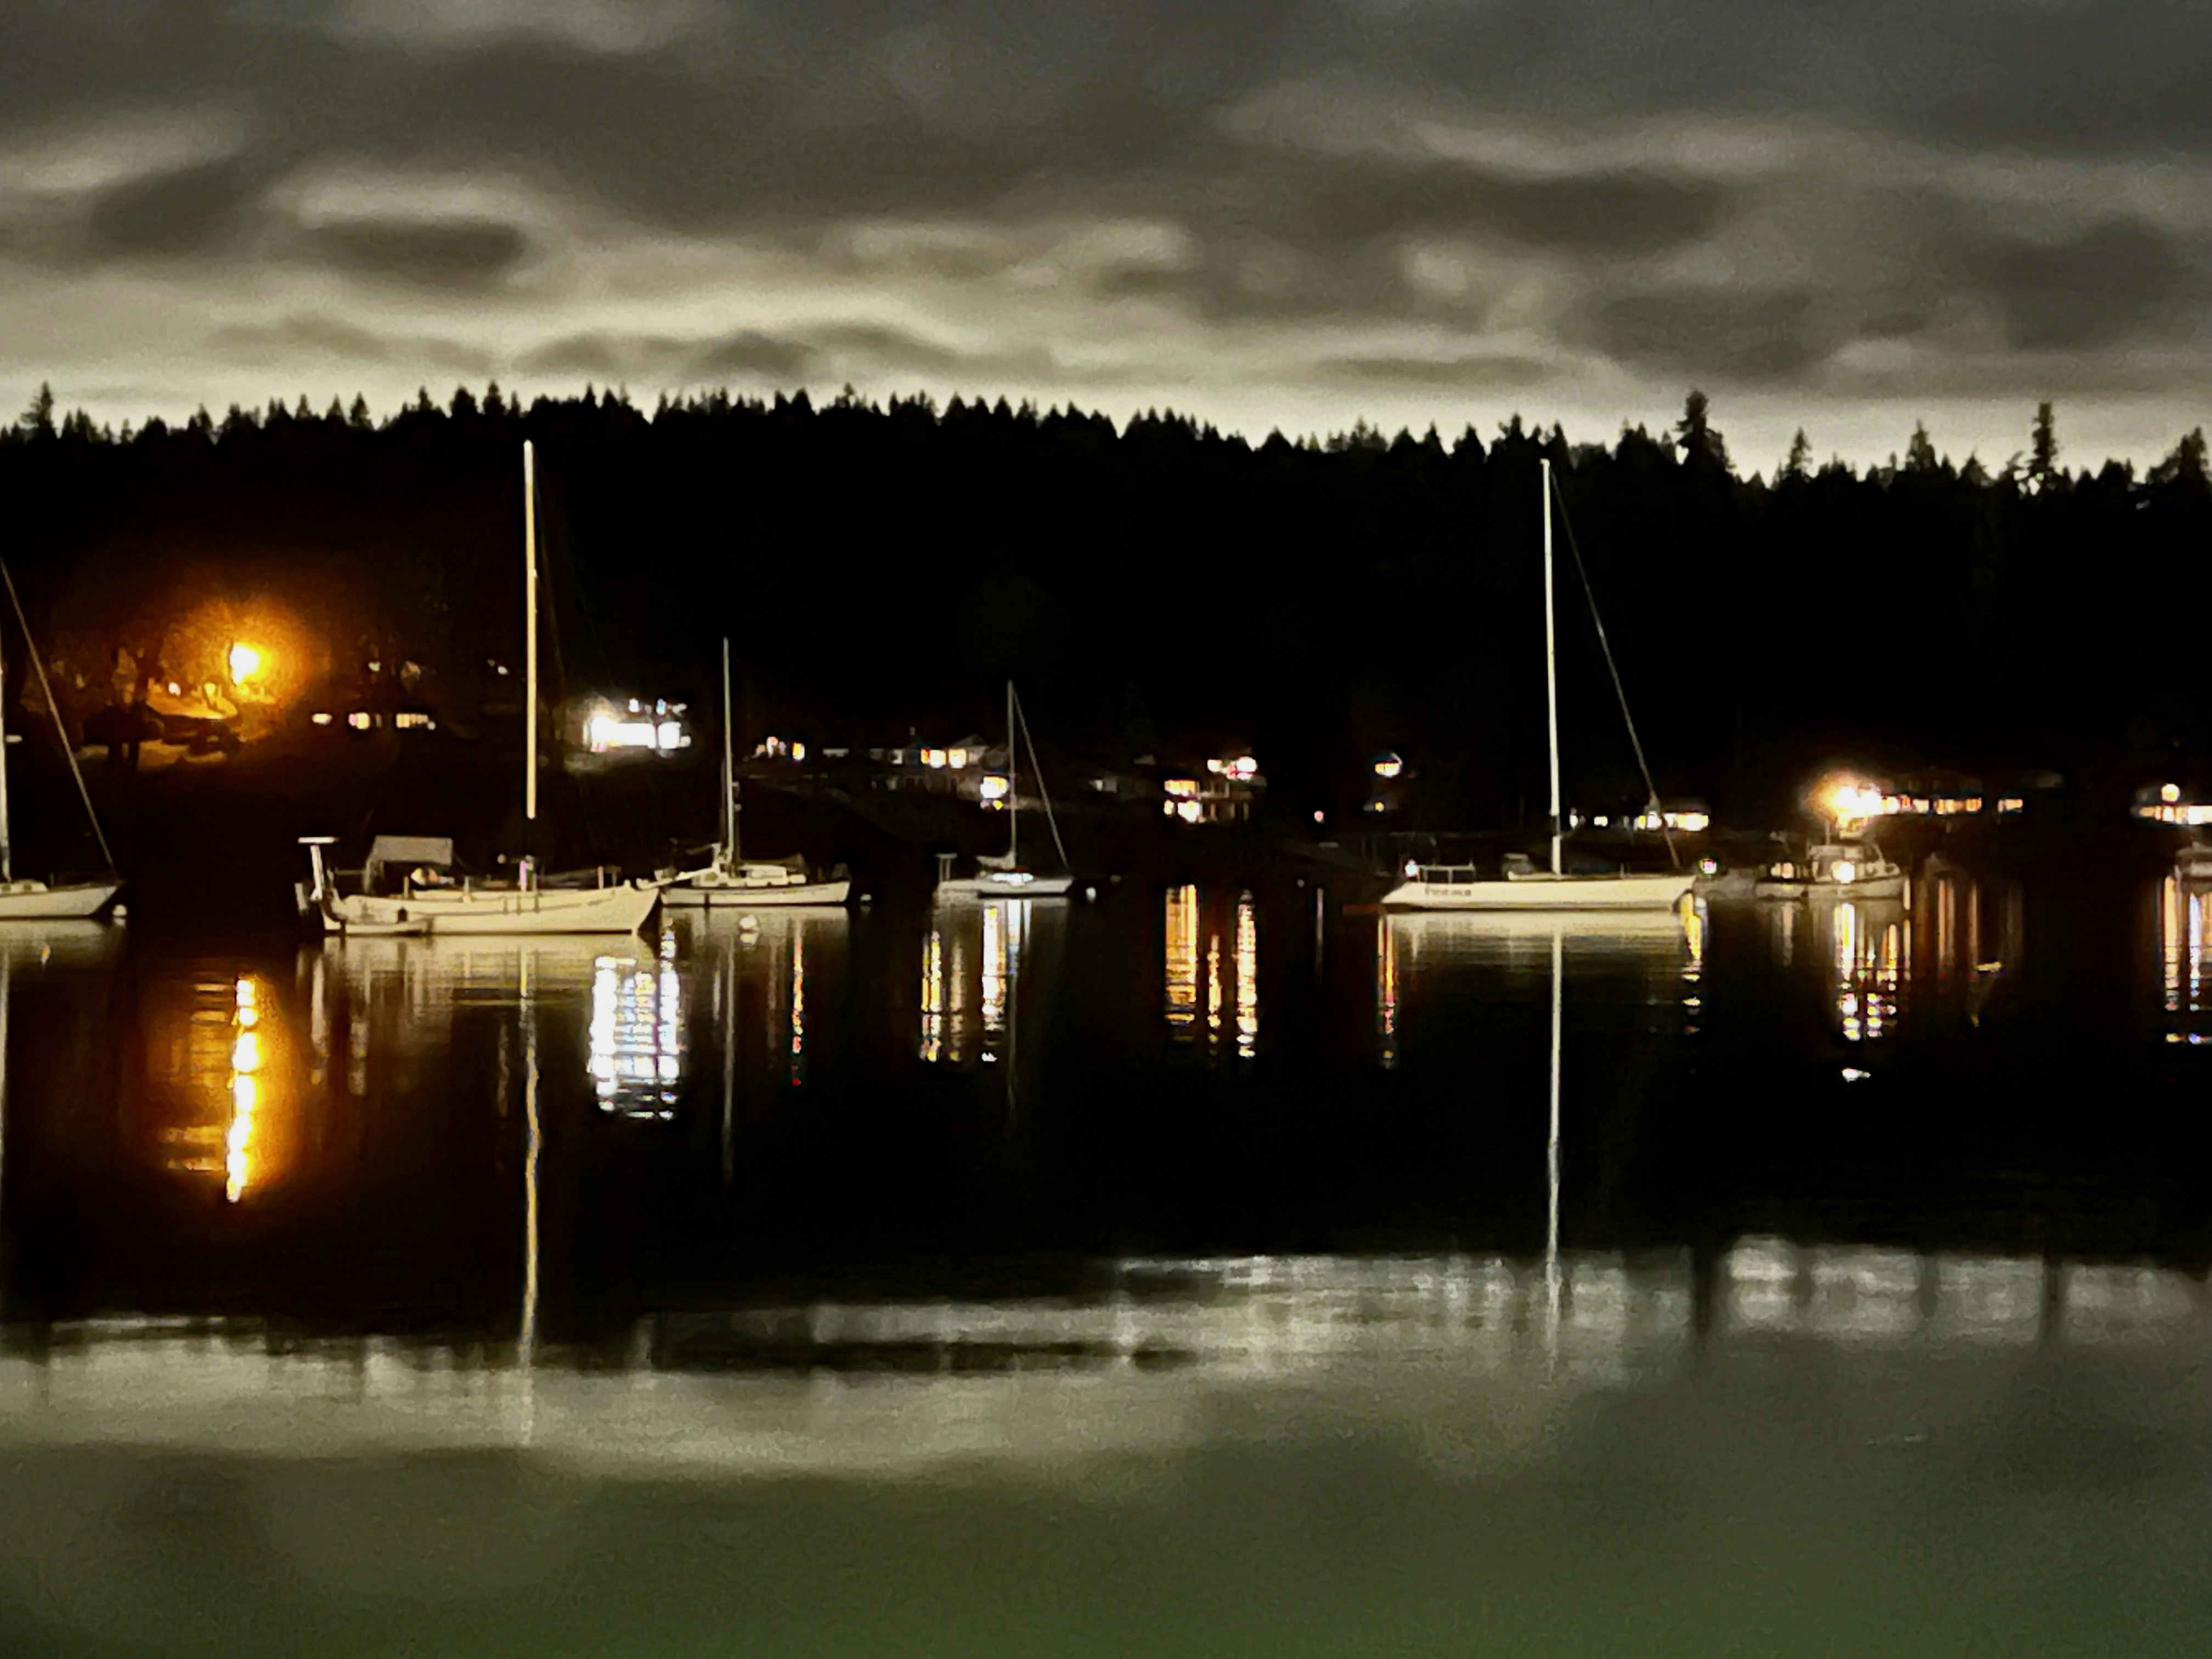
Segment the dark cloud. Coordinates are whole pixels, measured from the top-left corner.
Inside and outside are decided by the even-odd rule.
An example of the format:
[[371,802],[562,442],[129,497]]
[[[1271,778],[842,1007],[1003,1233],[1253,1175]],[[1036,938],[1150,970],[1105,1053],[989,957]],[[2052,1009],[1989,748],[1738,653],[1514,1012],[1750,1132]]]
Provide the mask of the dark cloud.
[[244,160],[222,160],[134,179],[100,193],[89,206],[83,256],[94,261],[108,255],[204,255],[240,248],[248,240],[256,220],[255,198],[265,182],[259,169]]
[[1626,294],[1601,301],[1583,319],[1583,338],[1616,361],[1687,378],[1717,374],[1735,381],[1768,382],[1803,374],[1845,342],[1827,319],[1818,295],[1809,292],[1746,293],[1725,287]]
[[2202,248],[2188,258],[2177,240],[2139,222],[2113,220],[2051,246],[2007,240],[1987,250],[1979,260],[1984,283],[2001,307],[2011,342],[2026,349],[2075,351],[2107,346],[2161,333],[2187,336],[2202,331],[2212,304],[2212,276]]
[[322,359],[356,364],[423,364],[464,373],[484,374],[491,366],[488,353],[449,339],[379,332],[333,317],[310,314],[291,316],[270,324],[235,324],[215,330],[208,337],[208,344],[225,361],[278,367],[307,359]]
[[529,254],[531,244],[524,231],[510,224],[479,220],[363,220],[301,228],[295,234],[308,257],[362,276],[437,287],[479,288],[494,284],[512,272]]

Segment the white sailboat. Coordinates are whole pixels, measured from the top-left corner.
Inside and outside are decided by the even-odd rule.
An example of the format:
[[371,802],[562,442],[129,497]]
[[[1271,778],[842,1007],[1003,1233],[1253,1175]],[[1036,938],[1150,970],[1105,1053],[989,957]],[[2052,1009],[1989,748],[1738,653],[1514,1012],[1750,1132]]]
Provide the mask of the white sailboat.
[[[55,885],[33,879],[18,879],[14,873],[5,757],[5,660],[0,660],[0,921],[88,920],[102,912],[120,890],[121,881],[112,878]],[[37,674],[102,856],[112,869],[112,858],[99,823],[40,657],[10,576],[0,565],[0,576],[5,579],[9,600],[23,631],[28,654]]]
[[781,861],[745,863],[740,859],[738,840],[738,784],[733,752],[729,645],[726,637],[722,642],[722,799],[724,836],[708,867],[672,878],[661,884],[664,902],[680,908],[844,905],[850,891],[848,879],[811,879],[804,867]]
[[[951,854],[940,854],[937,893],[942,897],[1048,897],[1066,896],[1073,884],[1073,874],[1042,875],[1020,862],[1018,845],[1019,776],[1018,757],[1018,731],[1026,731],[1025,720],[1019,713],[1013,684],[1007,682],[1007,807],[1010,843],[1006,855],[979,855],[976,875],[955,878],[949,873]],[[1063,872],[1068,864],[1039,768],[1037,781],[1038,792]]]
[[[325,932],[332,934],[532,935],[566,933],[632,933],[642,927],[661,901],[658,885],[636,881],[593,887],[547,887],[541,884],[531,858],[524,859],[518,884],[478,886],[466,881],[419,884],[409,875],[396,894],[339,893],[322,853],[331,837],[306,837],[314,879],[303,901],[320,915]],[[523,450],[526,560],[525,642],[526,667],[524,792],[526,822],[533,827],[537,819],[538,672],[538,569],[533,446],[526,440]]]
[[1638,874],[1625,871],[1590,875],[1565,873],[1562,867],[1563,813],[1561,801],[1553,572],[1552,485],[1549,458],[1540,462],[1542,479],[1546,669],[1552,827],[1549,871],[1538,870],[1526,858],[1509,859],[1500,877],[1487,877],[1476,866],[1407,864],[1403,880],[1381,899],[1383,908],[1410,909],[1585,911],[1673,909],[1691,890],[1694,874]]

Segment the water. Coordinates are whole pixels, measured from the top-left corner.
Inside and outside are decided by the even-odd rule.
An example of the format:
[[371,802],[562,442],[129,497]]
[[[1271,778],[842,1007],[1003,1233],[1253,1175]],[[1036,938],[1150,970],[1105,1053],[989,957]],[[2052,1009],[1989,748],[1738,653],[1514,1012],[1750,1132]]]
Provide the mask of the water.
[[1097,902],[696,915],[623,943],[298,942],[55,926],[0,936],[7,1028],[0,1168],[0,1648],[27,1653],[758,1652],[2186,1652],[2212,1637],[2212,1327],[2203,901],[2154,879],[2094,906],[2059,880],[1923,873],[1905,904],[1711,910],[1640,927],[1375,915],[1313,890],[1112,887]]

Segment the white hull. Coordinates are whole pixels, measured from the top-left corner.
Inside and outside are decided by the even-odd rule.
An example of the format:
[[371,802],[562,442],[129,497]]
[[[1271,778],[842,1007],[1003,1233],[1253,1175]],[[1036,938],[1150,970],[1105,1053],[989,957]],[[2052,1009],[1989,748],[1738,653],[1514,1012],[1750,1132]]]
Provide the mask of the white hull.
[[988,872],[971,878],[956,878],[939,882],[936,890],[939,896],[952,898],[1033,898],[1066,896],[1075,879],[1071,876],[1040,876],[1018,872]]
[[696,883],[680,879],[661,888],[663,902],[675,908],[751,908],[764,906],[842,907],[848,901],[851,884],[847,880],[750,884],[740,882]]
[[100,914],[120,890],[120,882],[97,882],[51,887],[39,882],[20,881],[0,885],[0,921],[50,920],[88,920]]
[[1860,902],[1899,900],[1904,896],[1906,878],[1901,871],[1892,874],[1856,880],[1847,884],[1831,881],[1806,884],[1805,896],[1813,902],[1834,902],[1848,900]]
[[1404,881],[1380,901],[1384,908],[1455,911],[1539,911],[1672,910],[1690,891],[1695,878],[1687,873],[1677,875],[1528,876],[1516,878],[1455,882],[1429,882],[1416,878]]
[[325,896],[320,907],[325,932],[339,934],[458,936],[527,936],[569,933],[633,934],[644,926],[660,901],[660,890],[650,885],[629,884],[599,889],[538,889],[529,890],[420,892],[390,898],[355,895]]

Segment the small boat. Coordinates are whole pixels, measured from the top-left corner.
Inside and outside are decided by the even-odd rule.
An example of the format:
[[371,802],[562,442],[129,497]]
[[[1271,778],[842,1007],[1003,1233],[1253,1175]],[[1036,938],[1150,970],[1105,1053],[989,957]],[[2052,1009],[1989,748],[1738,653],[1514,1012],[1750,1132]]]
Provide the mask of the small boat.
[[1386,909],[1593,911],[1674,909],[1689,895],[1695,878],[1692,872],[1648,874],[1621,870],[1597,874],[1569,873],[1563,869],[1564,813],[1562,810],[1553,599],[1553,484],[1549,459],[1541,460],[1546,661],[1552,829],[1549,871],[1537,869],[1525,854],[1509,855],[1498,877],[1490,878],[1475,866],[1407,863],[1401,881],[1380,901]]
[[[653,914],[662,897],[657,884],[635,881],[592,886],[547,884],[538,878],[532,859],[522,860],[519,882],[481,884],[446,876],[453,866],[452,842],[443,837],[378,837],[359,891],[342,892],[323,855],[332,837],[301,837],[309,852],[313,883],[298,892],[303,912],[318,915],[327,934],[464,936],[636,933]],[[524,611],[526,671],[524,793],[526,823],[534,827],[537,818],[538,673],[534,447],[526,440],[523,450],[526,566]],[[394,863],[410,866],[397,892],[379,893],[379,872]]]
[[[1008,775],[1006,800],[1009,824],[1009,849],[1004,855],[979,855],[977,873],[970,877],[951,876],[952,854],[939,854],[937,893],[941,897],[1064,897],[1074,884],[1073,874],[1044,874],[1031,869],[1020,861],[1018,836],[1019,791],[1017,733],[1027,730],[1011,680],[1007,686]],[[1068,862],[1039,768],[1036,768],[1039,796],[1063,871]],[[1035,769],[1034,743],[1030,750]]]
[[738,787],[733,750],[729,646],[726,637],[722,643],[723,835],[708,866],[663,878],[659,884],[664,902],[672,907],[704,908],[763,906],[843,905],[849,896],[850,881],[835,872],[830,879],[813,878],[799,860],[744,862],[738,848]]
[[[105,910],[122,888],[120,880],[111,876],[93,880],[56,884],[15,877],[13,866],[5,758],[5,662],[0,662],[0,921],[88,920]],[[0,566],[12,608],[23,631],[28,653],[36,672],[102,856],[112,870],[112,860],[51,690],[41,659],[9,574]]]
[[1802,854],[1789,854],[1777,859],[1755,885],[1756,896],[1761,900],[1831,902],[1844,898],[1869,902],[1903,897],[1906,874],[1869,840],[1848,840],[1814,845]]

